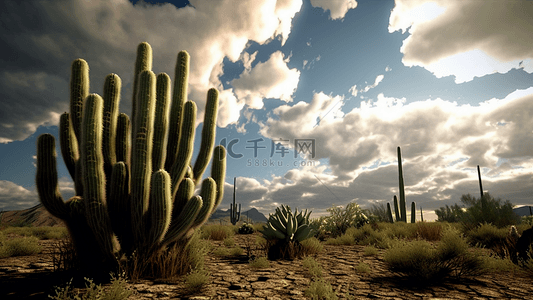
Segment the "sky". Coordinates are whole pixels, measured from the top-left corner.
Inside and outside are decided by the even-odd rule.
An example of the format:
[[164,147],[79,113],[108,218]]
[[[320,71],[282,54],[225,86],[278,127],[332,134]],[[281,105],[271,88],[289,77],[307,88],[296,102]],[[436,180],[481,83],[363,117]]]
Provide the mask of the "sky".
[[[137,45],[147,41],[153,49],[153,72],[166,72],[173,79],[177,53],[186,49],[190,55],[189,98],[198,104],[197,137],[203,125],[203,113],[208,89],[215,86],[220,92],[216,144],[226,144],[228,151],[224,200],[219,208],[227,209],[232,199],[233,179],[237,177],[237,201],[244,211],[254,207],[266,215],[282,204],[312,210],[312,218],[327,214],[326,208],[356,202],[364,209],[390,202],[398,192],[397,146],[401,147],[407,205],[413,201],[424,210],[424,220],[436,220],[435,209],[460,202],[461,195],[469,193],[478,196],[479,189],[476,165],[480,165],[484,191],[518,206],[533,203],[533,1],[463,0],[387,0],[304,0],[138,1],[14,1],[0,1],[0,210],[15,210],[28,208],[39,203],[35,186],[36,140],[40,134],[50,133],[58,137],[59,115],[69,109],[70,64],[77,58],[84,58],[90,66],[90,92],[102,94],[105,75],[115,72],[122,80],[120,111],[131,115],[132,81]],[[74,195],[74,185],[60,157],[58,163],[60,189],[65,199]],[[200,142],[199,136],[195,142],[195,154]]]

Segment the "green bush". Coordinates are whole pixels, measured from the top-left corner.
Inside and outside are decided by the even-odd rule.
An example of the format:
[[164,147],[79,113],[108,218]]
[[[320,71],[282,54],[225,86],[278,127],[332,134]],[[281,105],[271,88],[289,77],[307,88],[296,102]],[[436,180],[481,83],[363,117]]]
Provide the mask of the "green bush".
[[209,275],[207,272],[203,271],[195,271],[190,274],[186,276],[185,281],[187,287],[191,292],[195,292],[198,291],[209,282]]
[[112,274],[111,279],[111,284],[106,288],[96,284],[90,279],[85,278],[86,282],[86,292],[80,295],[80,291],[74,292],[71,286],[72,282],[72,279],[67,283],[65,287],[55,287],[55,295],[49,295],[48,297],[55,300],[121,300],[126,299],[133,294],[132,290],[127,285],[127,283],[123,275],[116,277]]
[[484,223],[490,223],[499,228],[511,225],[515,225],[520,222],[520,218],[513,211],[513,204],[506,200],[504,203],[500,198],[496,199],[488,193],[484,193],[483,197],[477,198],[469,194],[462,195],[461,202],[467,207],[465,208],[460,207],[456,204],[450,208],[448,206],[439,209],[435,211],[438,217],[438,221],[457,222],[462,222],[466,227],[473,228]]
[[465,234],[470,244],[474,246],[480,246],[488,248],[492,248],[504,242],[504,241],[508,235],[508,229],[504,228],[498,228],[495,226],[490,224],[484,223],[479,226],[479,227],[466,231]]
[[16,238],[9,240],[5,240],[1,243],[0,248],[0,258],[4,258],[16,256],[23,256],[36,254],[40,252],[42,248],[38,243],[38,239],[35,237],[24,237],[20,238]]
[[422,239],[424,239],[428,241],[436,241],[440,240],[442,234],[443,228],[442,223],[438,223],[418,222],[420,223],[416,223],[416,236]]
[[401,241],[396,242],[384,255],[384,259],[389,269],[393,272],[399,273],[412,279],[424,283],[434,282],[449,276],[458,278],[466,276],[472,276],[480,274],[485,270],[483,261],[480,257],[470,253],[468,250],[468,244],[458,231],[452,228],[447,228],[436,248],[432,246],[429,242],[422,240],[417,240],[409,242]]
[[249,262],[250,266],[251,267],[257,269],[269,268],[270,267],[270,263],[266,257],[257,257]]
[[338,298],[333,290],[332,285],[324,280],[325,279],[320,278],[319,280],[311,282],[307,290],[305,290],[304,295],[314,300],[337,300]]
[[312,278],[316,279],[322,277],[322,269],[321,267],[315,259],[311,257],[306,257],[302,262],[302,266],[306,269],[306,273]]
[[357,203],[352,202],[345,206],[347,207],[337,206],[334,205],[326,210],[331,214],[328,216],[322,218],[321,222],[325,231],[330,233],[332,236],[336,237],[341,235],[345,233],[348,228],[353,227],[358,228],[369,222],[368,217],[364,213]]
[[232,226],[216,225],[205,225],[201,227],[201,233],[200,238],[205,239],[216,240],[221,241],[229,237],[231,237],[235,234],[235,230]]

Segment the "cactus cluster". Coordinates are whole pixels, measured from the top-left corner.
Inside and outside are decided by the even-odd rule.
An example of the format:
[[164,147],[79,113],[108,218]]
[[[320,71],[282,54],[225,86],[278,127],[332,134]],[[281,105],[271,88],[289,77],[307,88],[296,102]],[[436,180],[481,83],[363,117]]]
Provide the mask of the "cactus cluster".
[[[387,215],[390,222],[407,222],[406,206],[404,186],[403,173],[403,168],[402,164],[401,151],[400,147],[397,147],[398,164],[399,180],[399,188],[400,202],[398,205],[398,200],[395,194],[393,200],[396,218],[393,220],[392,211],[389,203],[387,203]],[[412,202],[411,207],[411,223],[416,223],[416,206],[415,202]]]
[[275,214],[270,214],[266,225],[261,232],[267,241],[277,239],[289,242],[295,241],[300,242],[314,235],[315,231],[310,225],[309,218],[311,211],[299,212],[297,208],[294,213],[289,206],[282,205],[280,210],[278,206]]
[[238,232],[240,234],[251,234],[255,232],[254,227],[250,224],[245,222],[239,227]]
[[[120,254],[142,253],[148,256],[178,242],[188,241],[195,230],[205,222],[222,200],[226,165],[226,150],[221,146],[214,147],[219,92],[215,89],[208,90],[200,152],[195,163],[191,163],[195,133],[196,103],[187,99],[189,56],[186,51],[179,52],[176,66],[174,86],[171,102],[171,84],[169,76],[164,73],[156,75],[151,71],[152,59],[152,49],[148,43],[142,43],[138,46],[135,70],[132,120],[126,114],[118,112],[120,98],[121,80],[116,74],[110,74],[106,78],[102,97],[97,94],[89,94],[89,66],[85,60],[77,59],[72,64],[70,88],[70,113],[65,112],[60,119],[60,140],[62,156],[75,184],[76,195],[65,202],[59,191],[54,137],[49,134],[40,135],[37,144],[37,165],[36,184],[41,202],[51,214],[65,221],[80,260],[89,268],[110,267],[116,265]],[[212,157],[211,176],[202,181],[200,195],[192,195]]]
[[233,202],[234,203],[230,204],[230,222],[235,226],[240,219],[241,209],[241,204],[238,205],[238,209],[237,211],[236,200],[236,177],[234,177],[234,185]]

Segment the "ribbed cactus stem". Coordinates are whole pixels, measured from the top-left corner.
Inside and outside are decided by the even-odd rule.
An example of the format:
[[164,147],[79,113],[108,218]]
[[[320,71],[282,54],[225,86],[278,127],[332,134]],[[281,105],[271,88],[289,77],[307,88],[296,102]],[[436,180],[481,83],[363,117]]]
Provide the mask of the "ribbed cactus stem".
[[193,152],[195,128],[196,114],[197,109],[195,103],[191,101],[186,101],[184,108],[184,116],[178,150],[178,158],[173,165],[170,173],[172,180],[173,195],[175,195],[179,184],[184,177],[190,163]]
[[40,199],[44,206],[52,215],[62,219],[66,219],[69,213],[69,209],[65,204],[59,190],[58,183],[58,178],[56,157],[55,140],[51,134],[42,134],[37,141],[37,162],[36,183],[37,189]]
[[103,98],[104,102],[103,123],[103,142],[104,167],[107,176],[111,176],[112,169],[113,165],[117,162],[116,157],[116,140],[117,122],[119,111],[121,80],[119,76],[115,74],[110,74],[105,78]]
[[131,145],[130,141],[131,129],[131,125],[129,117],[126,114],[122,113],[118,116],[116,136],[116,157],[117,161],[122,161],[128,166],[130,165]]
[[114,259],[115,246],[113,240],[113,234],[107,210],[106,201],[106,179],[104,171],[104,161],[102,151],[102,140],[103,130],[102,126],[103,100],[98,94],[90,94],[87,98],[84,106],[82,127],[81,144],[81,157],[83,177],[84,192],[83,196],[87,217],[87,221],[93,232],[97,240],[104,255],[109,259]]
[[387,213],[388,221],[392,223],[394,222],[394,220],[392,216],[392,213],[390,203],[387,203]]
[[416,223],[416,211],[415,202],[412,202],[411,209],[411,223]]
[[165,169],[171,170],[177,159],[180,137],[183,120],[184,106],[187,100],[187,90],[190,55],[185,51],[179,51],[176,64],[173,93],[169,119],[169,130],[167,148],[167,158],[165,164]]
[[406,213],[406,205],[404,188],[403,171],[402,165],[401,150],[399,146],[397,149],[398,161],[399,181],[399,190],[400,200],[399,198],[400,204],[399,202],[401,213],[401,221],[406,222],[407,222]]
[[211,173],[211,177],[215,180],[217,188],[217,198],[214,206],[217,207],[221,202],[223,198],[224,190],[225,179],[226,169],[226,149],[220,145],[215,147],[213,154],[213,159]]
[[239,207],[237,212],[236,199],[236,177],[234,177],[234,185],[233,202],[234,203],[230,204],[230,221],[234,226],[239,221],[240,217],[241,208],[241,204],[239,204]]
[[424,222],[423,213],[422,207],[420,207],[421,222]]
[[165,167],[168,125],[168,120],[170,100],[170,77],[164,73],[157,74],[156,85],[156,107],[154,125],[152,159],[153,169],[156,170],[162,169]]
[[139,44],[137,50],[137,55],[134,72],[133,96],[132,99],[132,115],[131,120],[135,125],[136,121],[137,101],[138,84],[140,74],[144,71],[151,70],[152,66],[152,48],[148,43],[144,42]]
[[397,222],[401,221],[401,217],[399,208],[397,196],[395,194],[394,196],[394,201],[393,199],[394,207],[395,211],[396,221]]
[[65,112],[61,115],[60,119],[59,134],[61,150],[62,155],[66,166],[75,184],[76,195],[81,196],[83,190],[81,181],[75,176],[81,176],[81,170],[77,170],[76,166],[77,166],[79,158],[79,152],[78,141],[75,135],[72,124],[70,120],[70,114]]
[[211,178],[206,178],[204,181],[203,179],[200,195],[202,199],[203,203],[202,207],[197,217],[192,226],[199,226],[206,222],[211,215],[213,211],[214,206],[216,199],[216,185],[215,181]]
[[184,178],[180,184],[176,195],[174,198],[172,217],[172,220],[176,220],[181,212],[183,208],[186,204],[192,197],[194,193],[195,187],[194,183],[191,178]]
[[172,209],[171,186],[171,180],[169,175],[165,170],[161,169],[153,174],[152,179],[152,183],[151,196],[148,216],[150,220],[146,229],[147,233],[146,242],[146,247],[149,247],[153,245],[159,245],[168,229],[170,225]]
[[131,162],[131,176],[132,208],[132,222],[136,245],[139,246],[143,244],[144,229],[143,219],[145,214],[148,209],[150,193],[150,183],[152,172],[152,146],[153,130],[155,110],[155,89],[156,81],[155,74],[151,71],[144,71],[140,74],[138,84],[137,111],[136,124],[134,124],[134,139]]
[[215,140],[216,126],[218,107],[218,91],[212,87],[208,92],[205,111],[204,122],[202,130],[202,136],[200,150],[193,169],[194,179],[195,182],[199,182],[211,158]]
[[80,139],[81,132],[81,128],[83,105],[84,100],[88,96],[89,92],[89,67],[86,61],[82,59],[77,59],[73,61],[71,68],[70,93],[70,116],[72,124],[73,129],[77,139]]
[[185,235],[195,220],[198,215],[203,204],[203,201],[199,195],[194,196],[187,202],[179,216],[172,222],[166,235],[162,242],[162,246],[166,246],[173,242],[177,241]]
[[112,174],[109,186],[110,186],[109,197],[107,200],[108,213],[110,217],[112,227],[118,238],[122,247],[125,252],[130,252],[133,247],[133,235],[131,227],[131,203],[129,195],[130,194],[128,169],[124,162],[120,161],[113,166]]

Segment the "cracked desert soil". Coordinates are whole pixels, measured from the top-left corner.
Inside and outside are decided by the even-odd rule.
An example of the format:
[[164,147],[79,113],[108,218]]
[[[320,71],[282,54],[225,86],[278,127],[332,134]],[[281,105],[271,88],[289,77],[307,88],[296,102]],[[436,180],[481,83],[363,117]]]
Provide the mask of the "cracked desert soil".
[[[382,250],[375,256],[364,256],[364,246],[336,246],[324,245],[324,251],[316,256],[316,260],[322,267],[323,278],[332,285],[340,299],[533,299],[533,278],[519,272],[508,272],[492,273],[458,281],[450,280],[426,287],[418,287],[407,279],[395,276],[388,272],[382,258]],[[186,289],[183,278],[172,282],[144,280],[128,284],[134,293],[129,299],[307,299],[304,294],[312,280],[302,265],[302,260],[270,262],[270,267],[265,269],[255,269],[251,268],[245,255],[238,257],[223,257],[210,255],[206,257],[205,266],[210,275],[208,284],[199,291],[191,292]],[[70,279],[67,275],[53,271],[51,255],[57,241],[44,240],[40,242],[43,247],[42,253],[35,255],[0,259],[0,299],[48,299],[47,295],[52,294],[54,286],[63,285]],[[244,248],[256,239],[253,235],[236,235],[234,238],[238,246]],[[358,272],[357,267],[362,263],[368,265],[369,272]],[[210,241],[216,247],[223,247],[222,241]]]

